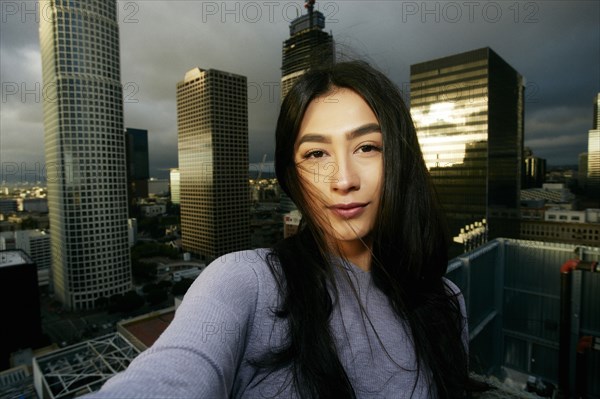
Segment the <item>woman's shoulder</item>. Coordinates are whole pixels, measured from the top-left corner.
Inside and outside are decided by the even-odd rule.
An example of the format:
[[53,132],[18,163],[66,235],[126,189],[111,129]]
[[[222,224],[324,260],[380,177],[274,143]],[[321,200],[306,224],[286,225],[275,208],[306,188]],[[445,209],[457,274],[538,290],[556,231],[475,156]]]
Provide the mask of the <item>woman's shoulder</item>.
[[270,291],[274,284],[273,277],[269,263],[270,250],[265,248],[251,250],[247,250],[229,253],[214,260],[201,272],[186,294],[188,300],[194,297],[234,297],[231,299],[247,300],[265,290]]
[[457,298],[461,309],[461,313],[466,316],[466,309],[465,298],[460,288],[452,281],[446,277],[443,277],[442,279],[449,294]]
[[462,293],[459,287],[451,280],[446,277],[442,277],[442,279],[448,291],[455,295],[460,296],[462,296]]
[[203,272],[209,275],[225,275],[230,278],[235,277],[242,278],[254,275],[261,280],[269,275],[274,258],[272,254],[272,250],[268,248],[258,248],[260,249],[245,250],[229,253],[221,256],[210,263]]

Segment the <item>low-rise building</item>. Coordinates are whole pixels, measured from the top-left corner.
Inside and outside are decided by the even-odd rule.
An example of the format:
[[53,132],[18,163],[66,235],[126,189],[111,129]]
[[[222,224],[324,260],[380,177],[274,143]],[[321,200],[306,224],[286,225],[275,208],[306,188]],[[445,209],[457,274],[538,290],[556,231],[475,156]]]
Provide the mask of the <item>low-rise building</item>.
[[299,227],[302,216],[298,210],[292,210],[292,211],[284,215],[283,222],[284,220],[284,238],[290,237],[298,232]]
[[11,353],[21,349],[36,347],[42,342],[40,299],[37,277],[37,266],[29,256],[21,250],[11,250],[7,251],[0,251],[0,302],[3,306],[2,311],[2,343],[0,347],[0,371],[9,367]]
[[158,216],[166,214],[166,205],[164,204],[147,204],[145,205],[141,205],[140,209],[145,217],[150,217]]
[[596,223],[563,222],[541,221],[522,221],[520,225],[520,239],[549,242],[600,246],[600,224]]

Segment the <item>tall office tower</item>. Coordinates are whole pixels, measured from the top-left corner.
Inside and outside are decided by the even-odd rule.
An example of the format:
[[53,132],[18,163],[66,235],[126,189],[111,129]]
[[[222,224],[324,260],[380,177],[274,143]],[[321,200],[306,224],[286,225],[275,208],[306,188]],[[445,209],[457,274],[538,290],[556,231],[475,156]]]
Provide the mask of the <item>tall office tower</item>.
[[249,187],[247,77],[212,69],[206,70],[195,68],[186,73],[184,79],[177,84],[178,149],[180,180],[180,208],[182,243],[184,250],[198,255],[204,260],[210,261],[223,254],[250,247],[250,206]]
[[[588,135],[588,158],[587,181],[587,187],[589,195],[593,198],[600,198],[600,115],[599,111],[600,105],[600,92],[594,99],[594,115],[593,126]],[[598,205],[600,207],[600,200]]]
[[541,188],[545,180],[546,168],[546,159],[535,157],[530,148],[526,147],[524,153],[524,169],[522,185],[522,189],[533,188]]
[[126,128],[126,135],[127,170],[128,184],[128,201],[131,206],[137,203],[137,199],[147,198],[148,196],[149,163],[148,138],[148,131],[140,129]]
[[503,229],[511,224],[490,220],[489,209],[518,209],[521,179],[523,145],[524,85],[522,76],[488,47],[476,50],[417,64],[411,66],[411,113],[415,123],[419,140],[427,166],[431,174],[441,202],[447,216],[451,235],[456,236],[464,226],[487,218],[491,236],[513,234]]
[[170,183],[169,183],[171,199],[172,204],[180,205],[180,171],[176,168],[172,168],[170,171]]
[[334,61],[334,43],[332,35],[322,30],[325,28],[325,16],[320,12],[314,10],[314,6],[315,0],[306,0],[305,3],[308,13],[293,20],[290,25],[290,38],[283,42],[282,61],[282,100],[298,78],[310,68],[332,62]]
[[127,233],[127,187],[125,141],[123,125],[123,100],[120,73],[119,30],[117,20],[117,2],[101,0],[46,0],[40,2],[40,39],[44,87],[46,92],[44,98],[45,150],[48,173],[48,200],[53,262],[52,274],[55,296],[67,307],[73,309],[93,308],[96,299],[126,292],[132,287],[130,258]]

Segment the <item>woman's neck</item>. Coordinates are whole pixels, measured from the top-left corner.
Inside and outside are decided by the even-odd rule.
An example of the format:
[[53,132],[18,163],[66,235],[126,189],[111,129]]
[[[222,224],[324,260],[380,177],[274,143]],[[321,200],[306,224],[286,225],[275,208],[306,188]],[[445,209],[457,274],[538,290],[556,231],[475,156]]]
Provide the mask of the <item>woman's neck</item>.
[[372,247],[370,243],[359,240],[347,241],[337,242],[337,246],[342,256],[356,266],[365,271],[369,272],[371,269],[372,253],[371,249]]

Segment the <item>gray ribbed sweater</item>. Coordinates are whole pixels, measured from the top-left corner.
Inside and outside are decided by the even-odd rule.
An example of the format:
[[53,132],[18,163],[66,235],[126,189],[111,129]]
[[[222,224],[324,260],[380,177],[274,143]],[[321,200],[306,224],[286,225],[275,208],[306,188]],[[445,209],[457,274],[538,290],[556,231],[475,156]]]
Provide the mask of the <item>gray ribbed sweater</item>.
[[[187,292],[171,324],[153,346],[134,359],[127,370],[113,377],[97,392],[88,398],[286,398],[297,397],[290,383],[290,374],[283,371],[268,375],[249,364],[247,360],[259,358],[273,348],[284,344],[286,327],[283,321],[274,317],[272,311],[277,305],[278,295],[276,283],[264,259],[267,249],[228,254],[216,260],[204,270]],[[425,385],[423,373],[417,381],[414,352],[401,320],[395,315],[383,293],[375,287],[370,274],[353,265],[347,265],[335,269],[340,298],[331,315],[331,326],[339,357],[359,398],[409,398],[435,397],[435,392]],[[355,294],[344,273],[349,276],[368,315],[368,319],[362,315]],[[465,315],[464,301],[460,295],[461,308]],[[458,293],[458,288],[449,282],[454,291]]]

